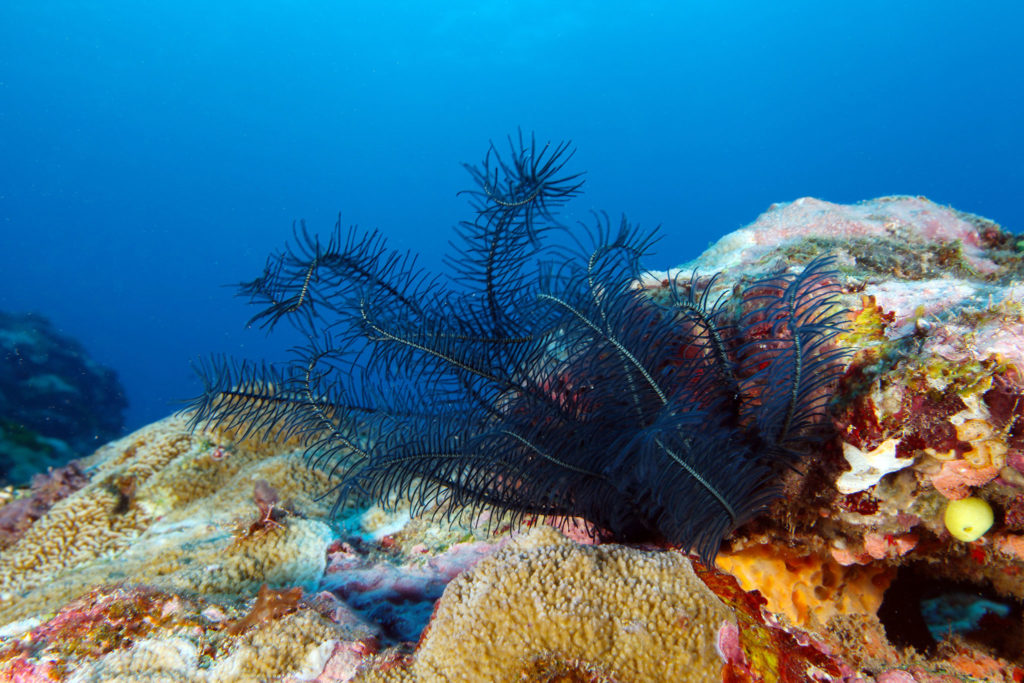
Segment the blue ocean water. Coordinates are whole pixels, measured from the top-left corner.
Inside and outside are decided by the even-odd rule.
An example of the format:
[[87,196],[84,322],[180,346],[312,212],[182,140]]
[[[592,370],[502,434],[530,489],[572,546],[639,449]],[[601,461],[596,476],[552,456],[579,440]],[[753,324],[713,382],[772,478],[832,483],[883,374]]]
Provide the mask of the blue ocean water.
[[326,234],[336,220],[383,229],[395,246],[422,252],[424,265],[438,267],[453,225],[470,214],[458,192],[470,179],[459,163],[479,161],[488,144],[522,128],[546,140],[572,139],[578,149],[572,167],[588,171],[586,193],[562,216],[571,222],[598,208],[665,231],[649,267],[664,268],[691,259],[719,237],[751,221],[771,203],[810,195],[841,203],[890,194],[917,194],[986,216],[1017,232],[1024,229],[1024,135],[1022,131],[1024,3],[860,0],[856,3],[783,2],[542,2],[538,0],[361,3],[347,2],[167,2],[7,0],[0,4],[0,311],[39,311],[118,372],[129,396],[128,429],[162,417],[199,391],[188,361],[217,351],[253,358],[281,356],[290,340],[244,328],[250,312],[226,285],[258,276],[267,253],[283,244],[298,217]]

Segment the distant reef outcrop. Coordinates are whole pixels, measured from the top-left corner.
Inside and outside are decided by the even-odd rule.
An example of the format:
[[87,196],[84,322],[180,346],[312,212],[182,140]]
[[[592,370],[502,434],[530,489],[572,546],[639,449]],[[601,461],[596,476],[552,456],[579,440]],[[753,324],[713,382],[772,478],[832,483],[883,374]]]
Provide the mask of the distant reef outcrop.
[[62,465],[74,457],[89,454],[96,448],[122,433],[124,425],[125,393],[115,371],[92,360],[78,341],[58,331],[48,319],[38,314],[13,314],[0,312],[0,459],[0,485],[25,482],[34,474],[52,466]]

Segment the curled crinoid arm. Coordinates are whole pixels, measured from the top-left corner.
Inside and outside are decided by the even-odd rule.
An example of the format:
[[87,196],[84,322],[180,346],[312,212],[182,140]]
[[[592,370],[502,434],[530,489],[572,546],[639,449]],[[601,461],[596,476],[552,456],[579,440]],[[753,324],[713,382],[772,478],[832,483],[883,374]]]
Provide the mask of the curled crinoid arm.
[[467,195],[477,215],[475,220],[462,222],[456,229],[457,238],[452,244],[455,251],[444,260],[460,283],[478,288],[482,297],[466,301],[494,330],[497,336],[514,337],[522,325],[508,314],[518,311],[520,302],[529,300],[534,294],[536,260],[546,247],[540,238],[542,231],[557,226],[554,211],[580,192],[582,173],[566,174],[563,168],[574,153],[569,142],[539,146],[532,134],[527,144],[520,130],[517,143],[509,136],[510,157],[504,159],[492,142],[481,166],[465,165],[477,187],[462,193]]
[[421,292],[434,287],[436,278],[417,267],[415,256],[410,253],[390,249],[384,237],[376,230],[365,231],[353,226],[343,228],[339,219],[326,241],[308,231],[303,220],[293,227],[293,240],[280,251],[270,255],[261,277],[239,285],[238,294],[261,308],[248,322],[271,330],[280,320],[287,320],[305,334],[315,334],[319,326],[350,309],[355,300],[369,292],[378,292],[390,297],[393,305],[416,310]]
[[471,198],[471,204],[478,214],[478,222],[482,224],[499,223],[505,224],[514,223],[522,226],[533,240],[538,238],[537,229],[542,219],[553,223],[553,211],[580,193],[583,182],[582,173],[566,174],[564,168],[575,152],[570,143],[564,141],[552,146],[550,142],[539,147],[532,133],[527,144],[520,129],[517,141],[508,136],[510,151],[508,158],[503,158],[492,142],[481,166],[465,164],[477,187],[463,192]]

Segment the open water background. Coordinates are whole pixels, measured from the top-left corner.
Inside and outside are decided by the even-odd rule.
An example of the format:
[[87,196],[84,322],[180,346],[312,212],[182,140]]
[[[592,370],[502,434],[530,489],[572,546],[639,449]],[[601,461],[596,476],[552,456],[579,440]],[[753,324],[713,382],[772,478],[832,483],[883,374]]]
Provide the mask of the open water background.
[[1024,231],[1024,48],[1024,3],[1015,1],[701,2],[500,0],[429,2],[267,1],[7,0],[0,2],[0,311],[41,313],[84,343],[94,358],[117,369],[128,393],[128,429],[163,417],[198,390],[188,361],[213,352],[279,358],[293,339],[243,328],[251,312],[223,285],[259,276],[267,253],[286,241],[295,218],[326,234],[340,210],[343,222],[383,229],[396,247],[422,252],[425,266],[438,267],[453,225],[470,215],[456,192],[469,181],[459,162],[478,162],[489,143],[521,128],[547,140],[572,139],[579,150],[571,167],[588,171],[586,193],[562,215],[570,222],[598,208],[665,231],[648,266],[661,269],[695,258],[711,242],[754,219],[772,203],[810,196],[843,203],[889,194],[917,194],[991,218],[1014,232]]

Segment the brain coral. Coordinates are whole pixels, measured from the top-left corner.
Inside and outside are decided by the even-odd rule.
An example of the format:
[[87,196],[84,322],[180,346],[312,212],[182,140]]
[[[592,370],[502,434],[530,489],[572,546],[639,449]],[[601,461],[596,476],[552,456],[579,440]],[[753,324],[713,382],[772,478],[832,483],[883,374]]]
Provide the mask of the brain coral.
[[[326,548],[334,535],[322,520],[327,509],[310,498],[314,492],[326,489],[320,475],[304,466],[301,455],[285,445],[236,441],[224,432],[190,433],[183,417],[173,416],[103,447],[84,463],[89,483],[55,504],[12,545],[0,552],[0,623],[54,610],[98,584],[121,579],[165,588],[203,593],[254,593],[264,581],[274,586],[301,585],[312,589],[324,569]],[[281,523],[252,536],[237,530],[259,514],[253,495],[255,481],[266,480],[292,512]]]
[[679,553],[642,551],[617,545],[584,546],[568,540],[549,527],[538,527],[449,583],[420,647],[408,668],[395,667],[365,673],[362,681],[497,681],[552,680],[551,676],[586,675],[588,680],[643,681],[720,681],[723,663],[714,646],[721,626],[733,619],[731,612],[695,574],[689,561]]
[[325,571],[327,549],[335,534],[324,520],[328,509],[310,497],[326,487],[321,475],[308,469],[293,444],[249,442],[227,431],[190,432],[183,417],[170,417],[102,448],[82,464],[89,481],[53,504],[11,545],[0,552],[0,679],[108,681],[262,681],[319,669],[337,643],[355,641],[373,632],[360,623],[338,624],[320,615],[309,600],[294,604],[295,613],[263,613],[244,629],[229,628],[251,610],[246,604],[261,584],[287,589],[288,596],[312,593]]

